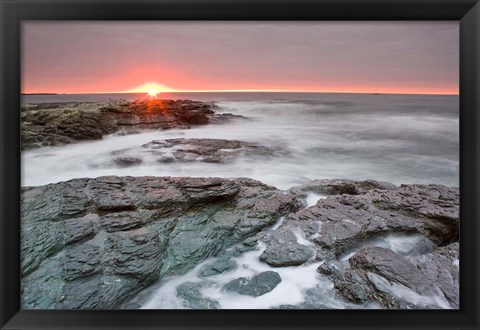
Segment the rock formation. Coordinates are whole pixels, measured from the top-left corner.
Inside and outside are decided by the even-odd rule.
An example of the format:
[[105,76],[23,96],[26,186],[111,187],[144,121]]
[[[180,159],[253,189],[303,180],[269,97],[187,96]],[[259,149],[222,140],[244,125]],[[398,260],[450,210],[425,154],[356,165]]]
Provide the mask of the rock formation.
[[[260,258],[272,266],[300,265],[313,259],[324,262],[318,269],[319,273],[331,279],[340,299],[358,304],[377,303],[384,308],[458,308],[459,293],[458,278],[458,267],[454,264],[458,262],[459,216],[459,189],[436,185],[403,185],[399,187],[390,184],[371,181],[329,180],[317,180],[291,190],[295,195],[305,197],[308,191],[331,195],[317,202],[315,206],[305,208],[288,216],[281,227],[267,235],[263,240],[268,245]],[[396,252],[382,246],[382,239],[390,235],[401,235],[400,239],[417,238],[418,246],[404,256],[401,250]]]
[[[117,308],[135,293],[166,276],[184,274],[209,257],[216,257],[197,271],[203,282],[187,282],[177,287],[177,296],[186,308],[221,308],[218,302],[202,295],[201,290],[216,275],[238,268],[232,258],[255,248],[260,241],[266,246],[259,259],[272,267],[293,267],[319,261],[318,276],[331,282],[337,299],[354,308],[374,304],[382,308],[459,308],[458,248],[459,230],[459,189],[436,185],[394,185],[372,181],[320,180],[284,192],[251,179],[144,177],[101,177],[94,179],[76,179],[61,183],[22,188],[22,308],[100,309]],[[272,291],[282,280],[275,271],[258,272],[253,278],[238,278],[225,285],[223,290],[256,297]],[[283,305],[278,308],[327,308],[321,299],[325,292],[323,288],[311,288],[305,292],[305,302],[298,305]],[[310,191],[329,195],[306,209],[301,201]],[[402,242],[399,246],[385,244],[391,236]],[[404,245],[411,239],[415,247],[407,249]],[[272,228],[281,217],[285,217],[284,222]]]
[[188,128],[192,125],[204,125],[210,123],[219,123],[243,117],[231,114],[215,114],[214,109],[216,108],[215,103],[186,100],[140,100],[132,102],[119,101],[103,102],[44,103],[40,104],[29,104],[22,108],[21,115],[21,133],[22,149],[29,149],[44,146],[52,146],[73,143],[77,141],[102,139],[104,135],[113,133],[128,134],[137,132],[141,129],[155,129]]
[[182,138],[177,139],[155,140],[145,144],[140,147],[120,150],[113,152],[113,165],[124,167],[135,166],[143,163],[145,159],[154,159],[159,163],[174,163],[178,162],[183,163],[197,162],[212,163],[228,163],[237,159],[242,156],[247,157],[262,157],[267,159],[275,156],[288,155],[288,150],[280,146],[267,146],[257,143],[236,140],[214,139]]
[[102,177],[95,179],[77,179],[41,187],[31,187],[22,189],[22,307],[27,308],[95,308],[106,309],[115,307],[129,296],[166,275],[183,274],[203,260],[247,239],[273,223],[281,216],[298,209],[300,204],[296,198],[254,180],[244,179],[233,180],[209,178]]

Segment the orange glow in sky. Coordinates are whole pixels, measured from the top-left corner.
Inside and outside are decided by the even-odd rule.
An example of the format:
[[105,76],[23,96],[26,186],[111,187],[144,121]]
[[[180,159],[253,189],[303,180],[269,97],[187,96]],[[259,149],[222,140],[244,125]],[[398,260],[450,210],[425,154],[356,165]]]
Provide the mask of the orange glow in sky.
[[143,93],[145,92],[149,94],[149,95],[156,96],[156,94],[161,93],[173,92],[178,91],[164,85],[153,82],[149,82],[151,83],[146,83],[134,88],[127,90],[121,92],[126,93]]
[[[153,97],[159,94],[182,92],[314,92],[337,93],[370,93],[403,94],[452,94],[457,95],[459,91],[458,84],[454,82],[433,81],[429,83],[421,83],[415,84],[408,81],[373,81],[367,77],[353,78],[348,82],[333,78],[315,85],[311,84],[302,84],[296,81],[290,82],[283,80],[267,81],[261,77],[250,81],[239,80],[235,81],[224,81],[224,79],[189,78],[181,72],[168,72],[164,70],[156,70],[163,79],[157,83],[151,72],[145,75],[150,82],[146,82],[142,73],[148,71],[137,68],[134,72],[109,78],[100,79],[93,84],[90,79],[84,81],[80,76],[77,80],[68,81],[61,85],[54,82],[47,84],[42,83],[37,85],[26,83],[22,84],[22,93],[63,93],[67,94],[100,93],[146,93]],[[166,82],[170,80],[174,81],[178,87],[172,87]],[[136,85],[131,83],[137,81]]]
[[415,88],[398,86],[389,87],[377,85],[367,86],[350,86],[346,85],[328,86],[323,86],[319,87],[309,86],[297,88],[290,88],[286,87],[282,88],[265,88],[251,89],[247,88],[217,89],[192,89],[184,90],[171,88],[163,84],[154,83],[146,83],[131,89],[123,91],[114,91],[111,93],[147,93],[150,97],[155,97],[159,94],[163,94],[179,92],[264,92],[301,92],[314,93],[318,92],[333,93],[374,93],[397,94],[428,94],[451,95],[458,95],[458,89],[445,87],[443,88],[413,87]]
[[[41,93],[46,92],[72,94],[103,93],[145,93],[152,97],[157,97],[158,94],[163,94],[179,92],[285,92],[309,92],[313,93],[317,92],[332,93],[374,93],[397,94],[436,94],[457,95],[459,92],[458,86],[450,86],[437,83],[425,86],[418,86],[400,83],[394,84],[344,84],[338,83],[326,84],[320,84],[317,86],[306,86],[298,85],[290,86],[286,84],[279,84],[278,88],[274,82],[268,84],[264,84],[255,88],[254,84],[239,84],[240,86],[233,84],[221,88],[213,82],[205,81],[203,89],[193,88],[188,88],[184,89],[168,87],[166,84],[154,82],[142,83],[135,87],[124,89],[122,84],[115,88],[115,85],[111,84],[107,86],[100,85],[99,90],[94,90],[82,85],[77,85],[69,87],[59,87],[52,89],[37,87],[28,88],[28,86],[23,85],[22,93]],[[134,79],[126,79],[125,80],[131,81]]]
[[310,92],[429,94],[459,94],[459,23],[454,21],[422,22],[417,21],[393,22],[151,22],[85,22],[27,21],[22,24],[22,93],[60,93],[71,94],[94,93],[148,93],[151,97],[176,92]]

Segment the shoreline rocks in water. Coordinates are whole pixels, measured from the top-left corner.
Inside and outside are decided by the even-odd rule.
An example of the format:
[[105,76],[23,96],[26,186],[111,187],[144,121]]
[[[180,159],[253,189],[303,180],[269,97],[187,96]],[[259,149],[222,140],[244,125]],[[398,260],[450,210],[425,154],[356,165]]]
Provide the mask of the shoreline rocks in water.
[[143,163],[145,159],[154,159],[159,163],[189,163],[193,162],[216,163],[228,163],[237,159],[242,156],[270,158],[290,154],[286,148],[279,146],[266,146],[258,143],[241,141],[237,140],[188,138],[176,138],[178,139],[155,140],[147,143],[138,148],[125,149],[112,152],[113,160],[114,165],[125,167],[135,166]]
[[273,290],[282,280],[279,274],[275,272],[271,271],[266,271],[258,274],[250,278],[241,277],[234,280],[226,284],[223,288],[223,290],[237,293],[242,295],[246,295],[256,297],[263,295]]
[[21,138],[23,150],[47,146],[63,145],[85,140],[92,140],[101,139],[104,135],[113,133],[128,134],[137,132],[142,129],[188,128],[192,125],[205,125],[211,123],[217,124],[244,117],[231,114],[215,114],[216,105],[212,102],[206,102],[187,100],[155,100],[140,100],[132,102],[119,101],[103,102],[84,102],[29,104],[23,107],[21,113]]
[[[437,185],[403,185],[399,187],[389,184],[371,181],[331,180],[316,180],[304,186],[291,189],[295,195],[304,197],[310,191],[331,195],[312,206],[289,215],[278,229],[262,239],[268,245],[261,257],[271,265],[289,266],[285,258],[293,259],[298,265],[307,262],[305,251],[314,248],[315,260],[325,262],[318,268],[318,272],[331,279],[340,298],[356,304],[378,303],[384,308],[458,308],[459,293],[458,278],[458,268],[454,264],[458,260],[459,218],[459,189]],[[407,246],[409,239],[419,246],[409,252],[406,246],[388,244],[388,238],[399,239]]]
[[[201,294],[202,288],[217,275],[233,271],[239,266],[231,258],[254,248],[261,242],[267,246],[259,259],[271,266],[292,268],[314,262],[322,262],[317,270],[318,276],[331,281],[337,299],[352,307],[376,304],[384,308],[459,308],[458,266],[459,206],[459,189],[437,185],[394,185],[374,181],[316,180],[286,192],[249,179],[143,177],[102,177],[94,179],[79,179],[38,187],[22,188],[22,308],[104,309],[117,308],[136,293],[164,277],[184,274],[209,257],[216,257],[215,261],[201,268],[197,275],[205,281],[184,283],[177,288],[177,295],[186,308],[221,308],[217,301]],[[267,271],[250,278],[238,278],[225,286],[238,293],[255,296],[274,291],[279,281],[275,272]],[[285,305],[280,308],[328,308],[321,300],[324,288],[305,290],[305,302],[298,305]],[[300,198],[305,198],[310,191],[328,196],[310,207],[304,207]],[[280,217],[285,217],[283,222],[271,229]],[[257,290],[266,282],[268,290]]]
[[301,205],[296,198],[257,181],[245,179],[144,177],[102,177],[94,179],[76,179],[65,182],[38,187],[27,187],[22,189],[22,240],[21,248],[22,288],[22,308],[86,309],[93,308],[103,309],[114,308],[128,297],[165,276],[183,274],[205,259],[249,238],[275,222],[278,218],[298,209]]

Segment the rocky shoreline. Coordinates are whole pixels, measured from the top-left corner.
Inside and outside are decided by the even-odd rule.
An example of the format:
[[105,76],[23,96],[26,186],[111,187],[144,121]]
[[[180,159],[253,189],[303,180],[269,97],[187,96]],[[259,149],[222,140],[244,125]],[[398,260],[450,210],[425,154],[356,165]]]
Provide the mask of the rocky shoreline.
[[[166,277],[185,274],[210,257],[214,259],[198,272],[205,282],[183,284],[177,288],[177,295],[185,308],[221,308],[217,301],[202,294],[204,286],[208,286],[208,279],[238,267],[232,258],[264,246],[258,261],[273,268],[249,278],[241,277],[224,286],[222,290],[248,296],[261,296],[275,290],[283,280],[275,270],[321,262],[317,270],[319,276],[331,282],[336,299],[358,308],[371,303],[383,308],[458,308],[459,304],[459,213],[459,190],[455,188],[438,185],[395,185],[376,181],[316,180],[302,186],[283,191],[251,179],[148,177],[101,177],[78,179],[37,187],[22,187],[21,269],[22,273],[22,309],[101,309],[120,308],[139,291]],[[315,298],[324,294],[320,288],[314,287],[305,292],[305,302],[294,305],[281,305],[276,308],[327,308]],[[385,236],[416,241],[416,249],[410,250],[379,244]],[[308,202],[312,195],[319,201]]]
[[21,132],[22,150],[32,149],[44,146],[50,146],[63,145],[88,140],[97,140],[108,134],[133,134],[145,129],[152,129],[189,128],[195,125],[220,124],[234,119],[245,118],[241,116],[228,113],[219,114],[215,113],[216,106],[214,102],[206,102],[187,100],[167,100],[154,99],[150,100],[139,100],[131,102],[121,101],[95,102],[45,103],[24,105],[21,110]]

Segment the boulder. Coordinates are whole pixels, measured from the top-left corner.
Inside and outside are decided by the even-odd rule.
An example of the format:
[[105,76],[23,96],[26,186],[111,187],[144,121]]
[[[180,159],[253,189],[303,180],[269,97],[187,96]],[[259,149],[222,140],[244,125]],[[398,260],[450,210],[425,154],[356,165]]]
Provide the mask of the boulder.
[[300,186],[292,187],[288,192],[304,198],[307,192],[313,192],[325,195],[340,195],[344,194],[355,195],[365,194],[367,192],[375,189],[386,190],[393,190],[399,187],[390,183],[372,180],[357,181],[345,179],[326,179],[322,180],[313,180]]
[[459,301],[458,271],[453,260],[458,260],[458,244],[454,243],[448,246],[440,248],[433,253],[420,256],[410,257],[401,256],[388,249],[377,247],[368,247],[355,254],[349,261],[350,267],[343,272],[337,270],[331,271],[326,267],[322,265],[319,271],[333,279],[335,288],[343,298],[356,303],[367,303],[373,301],[378,303],[384,308],[458,308]]
[[220,307],[219,303],[213,299],[207,298],[202,295],[200,290],[204,287],[208,285],[208,283],[201,283],[187,282],[183,283],[177,287],[177,296],[185,307],[189,309],[219,309]]
[[249,279],[244,277],[239,278],[232,281],[226,284],[222,289],[226,291],[234,292],[239,294],[252,296],[257,297],[265,294],[273,290],[282,280],[279,274],[275,272],[271,271],[266,271],[260,273]]
[[109,177],[79,179],[38,187],[22,187],[22,238],[21,261],[22,308],[89,309],[105,309],[116,308],[132,295],[165,276],[184,274],[207,258],[223,254],[230,248],[249,239],[277,221],[280,217],[298,209],[301,204],[295,197],[254,180],[244,179],[146,177]]
[[445,245],[458,240],[459,226],[459,199],[458,188],[435,185],[403,185],[394,189],[390,187],[383,189],[372,189],[363,194],[355,195],[350,194],[336,195],[321,200],[314,206],[306,208],[294,214],[289,215],[282,226],[287,228],[300,227],[304,233],[306,238],[319,247],[317,256],[329,259],[338,258],[361,246],[366,242],[393,233],[402,234],[417,234],[426,236],[437,245]]
[[154,159],[156,162],[164,164],[173,163],[188,163],[193,162],[216,163],[229,163],[241,157],[261,157],[267,159],[280,156],[288,155],[289,153],[287,149],[281,146],[267,146],[257,143],[234,140],[216,139],[176,138],[178,139],[155,140],[145,144],[137,148],[133,148],[117,150],[111,153],[112,160],[104,163],[109,166],[129,167],[142,164],[144,158]]
[[[458,188],[438,185],[403,185],[399,186],[369,181],[333,180],[316,180],[299,188],[289,190],[293,194],[303,199],[308,191],[329,195],[324,199],[320,199],[314,206],[305,208],[288,216],[278,229],[269,234],[264,240],[267,244],[266,252],[270,252],[268,236],[279,251],[289,252],[287,246],[301,244],[316,250],[316,260],[325,260],[318,268],[318,272],[332,280],[337,295],[348,307],[377,305],[381,308],[420,309],[459,308],[458,264],[459,202]],[[303,238],[296,241],[286,233],[300,230]],[[296,306],[283,306],[280,308],[304,308],[300,306],[313,306],[311,302]],[[287,253],[277,253],[281,258]],[[403,238],[405,245],[399,246]],[[392,237],[395,243],[389,243]]]
[[[207,125],[211,120],[216,123],[225,122],[236,118],[232,116],[226,116],[222,114],[216,114],[212,109],[216,108],[215,103],[186,100],[155,100],[139,100],[131,102],[120,101],[98,102],[80,102],[43,104],[29,104],[23,107],[21,113],[21,143],[22,149],[29,149],[44,146],[52,146],[73,143],[77,141],[102,139],[103,135],[115,133],[127,134],[144,129],[188,128],[192,125]],[[129,165],[128,160],[125,165]]]
[[312,247],[300,244],[294,234],[290,229],[284,228],[273,232],[265,238],[263,240],[267,243],[267,247],[261,255],[260,260],[274,267],[298,266],[303,264],[315,256],[315,251]]
[[[458,243],[459,221],[459,189],[437,185],[409,185],[395,186],[382,183],[362,183],[346,180],[322,181],[321,185],[333,187],[329,196],[310,207],[302,209],[302,202],[291,193],[283,192],[254,180],[246,179],[146,177],[109,177],[79,179],[38,187],[22,187],[21,202],[21,298],[22,308],[61,309],[106,309],[117,308],[139,291],[165,277],[184,274],[205,260],[210,261],[196,273],[201,277],[218,275],[238,267],[232,258],[265,244],[260,260],[276,267],[293,267],[315,261],[325,261],[317,268],[323,284],[305,291],[305,301],[296,305],[282,305],[277,308],[364,308],[368,307],[414,309],[459,308],[459,256]],[[225,285],[223,290],[256,297],[271,291],[282,279],[274,272],[263,272],[251,278],[238,278]],[[201,295],[204,286],[216,278],[179,287],[176,293],[186,308],[219,308],[217,302]],[[381,243],[388,237],[394,237],[396,244],[408,241],[413,249]]]
[[223,273],[227,271],[233,270],[237,268],[237,263],[228,256],[222,256],[214,261],[213,263],[208,264],[201,268],[198,274],[203,277],[207,277],[217,275]]

